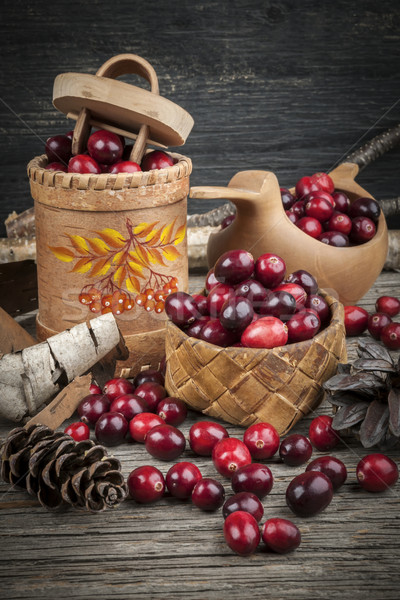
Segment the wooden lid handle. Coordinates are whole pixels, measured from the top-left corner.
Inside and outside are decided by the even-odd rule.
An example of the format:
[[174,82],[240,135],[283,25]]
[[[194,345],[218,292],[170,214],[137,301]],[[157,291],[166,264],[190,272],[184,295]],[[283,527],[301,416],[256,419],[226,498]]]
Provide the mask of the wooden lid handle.
[[[155,71],[151,64],[143,58],[137,55],[131,54],[120,54],[111,58],[102,65],[97,71],[96,76],[114,79],[124,74],[136,74],[147,80],[150,84],[151,92],[155,94],[159,95],[159,90],[158,79]],[[79,114],[74,130],[72,145],[72,154],[79,154],[85,151],[91,128],[90,121],[90,114],[87,108],[82,108]],[[143,124],[140,128],[133,148],[129,160],[140,163],[146,149],[147,140],[149,135],[149,127]]]

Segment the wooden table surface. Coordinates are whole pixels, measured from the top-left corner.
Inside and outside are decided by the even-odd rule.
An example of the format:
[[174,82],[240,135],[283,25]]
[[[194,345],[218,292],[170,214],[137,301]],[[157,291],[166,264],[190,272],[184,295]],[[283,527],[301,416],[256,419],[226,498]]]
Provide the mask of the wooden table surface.
[[[305,469],[285,466],[276,458],[266,461],[274,475],[274,487],[263,503],[265,511],[263,521],[271,517],[293,518],[302,532],[302,544],[296,552],[282,556],[259,549],[251,557],[236,556],[223,541],[221,510],[209,513],[202,512],[190,503],[167,497],[155,504],[146,506],[127,500],[116,510],[93,515],[70,510],[55,514],[48,512],[23,490],[12,489],[5,483],[0,483],[0,577],[0,597],[4,599],[38,599],[95,598],[99,600],[140,598],[231,599],[236,598],[307,599],[312,598],[366,600],[398,599],[400,592],[399,560],[400,556],[400,482],[386,493],[374,494],[362,490],[356,482],[355,469],[360,458],[370,452],[348,437],[333,453],[345,463],[348,469],[348,481],[335,494],[331,505],[321,515],[306,519],[296,518],[285,504],[285,491],[290,480]],[[113,454],[120,459],[124,476],[140,464],[155,464],[165,475],[171,464],[150,458],[142,445],[126,443],[113,449]],[[400,278],[398,273],[385,272],[359,304],[372,311],[376,297],[387,294],[400,296]],[[205,476],[215,477],[223,483],[228,497],[232,492],[229,482],[217,474],[210,459],[195,456],[189,448],[179,459],[193,461]],[[191,413],[181,427],[186,437],[192,424],[202,419],[201,414]],[[295,427],[294,432],[307,433],[312,414]],[[227,425],[230,436],[242,437],[242,428]],[[355,358],[356,339],[348,339],[349,357]],[[202,276],[191,276],[191,290],[199,289]],[[0,426],[2,440],[12,425],[3,421]],[[330,414],[330,406],[323,403],[315,414]],[[400,462],[400,447],[387,454]],[[22,320],[29,329],[33,318],[28,317]],[[313,458],[322,454],[314,450]]]

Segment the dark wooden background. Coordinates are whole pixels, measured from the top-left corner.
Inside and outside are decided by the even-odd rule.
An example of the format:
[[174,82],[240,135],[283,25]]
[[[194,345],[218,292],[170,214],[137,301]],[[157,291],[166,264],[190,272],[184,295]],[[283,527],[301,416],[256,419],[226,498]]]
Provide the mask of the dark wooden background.
[[[263,169],[275,171],[282,185],[291,185],[302,175],[329,169],[360,142],[398,123],[400,118],[400,3],[392,0],[335,1],[307,0],[234,0],[219,2],[214,0],[136,1],[127,0],[79,2],[71,1],[15,0],[1,5],[0,125],[2,150],[0,160],[0,223],[12,209],[19,211],[30,207],[31,201],[25,167],[32,156],[43,153],[44,141],[48,136],[69,130],[73,124],[52,107],[52,86],[56,74],[68,71],[93,73],[110,56],[124,52],[139,53],[153,64],[159,76],[161,93],[181,105],[193,115],[196,124],[183,151],[194,160],[192,184],[226,184],[236,171],[246,169]],[[400,195],[399,147],[366,169],[359,177],[359,182],[379,199]],[[215,204],[209,202],[191,201],[189,213],[207,211]]]

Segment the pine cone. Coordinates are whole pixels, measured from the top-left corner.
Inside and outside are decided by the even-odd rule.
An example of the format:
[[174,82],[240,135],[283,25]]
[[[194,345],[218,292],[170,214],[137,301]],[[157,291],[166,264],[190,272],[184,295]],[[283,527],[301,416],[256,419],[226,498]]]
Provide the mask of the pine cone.
[[53,510],[70,505],[93,512],[98,512],[117,505],[127,497],[127,486],[120,471],[121,466],[118,460],[107,455],[106,448],[89,440],[76,443],[69,435],[59,432],[55,432],[46,426],[40,425],[33,425],[28,428],[16,428],[11,431],[0,450],[1,464],[1,476],[4,481],[27,489],[30,494],[37,497],[43,507]]
[[340,430],[349,429],[358,436],[363,446],[369,448],[376,445],[385,450],[397,445],[400,439],[400,361],[396,364],[387,350],[377,343],[369,340],[359,340],[358,354],[360,358],[352,364],[339,365],[338,374],[329,379],[323,386],[328,393],[327,400],[337,408],[332,424],[335,429]]

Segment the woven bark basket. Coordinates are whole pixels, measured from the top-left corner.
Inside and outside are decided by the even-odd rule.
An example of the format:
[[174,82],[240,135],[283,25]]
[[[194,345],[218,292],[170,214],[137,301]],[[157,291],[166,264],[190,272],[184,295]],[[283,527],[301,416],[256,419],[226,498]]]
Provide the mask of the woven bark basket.
[[336,372],[337,364],[346,360],[346,350],[343,305],[332,297],[322,293],[330,306],[332,315],[330,324],[312,339],[271,349],[260,349],[233,347],[223,348],[188,336],[171,322],[167,323],[166,344],[166,387],[170,395],[180,397],[192,408],[208,416],[219,418],[227,422],[245,427],[258,422],[267,422],[273,425],[281,435],[287,433],[295,423],[318,406],[323,398],[322,384]]

